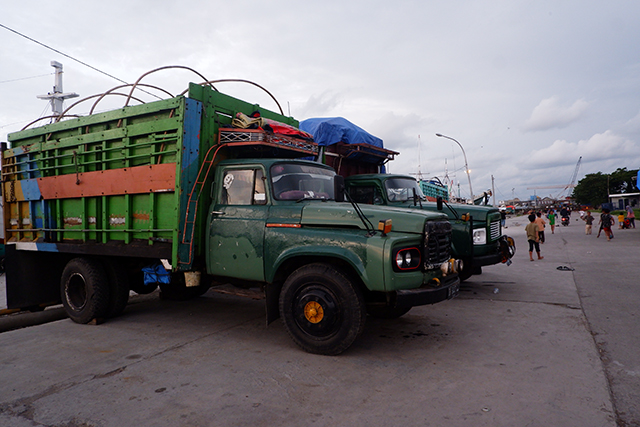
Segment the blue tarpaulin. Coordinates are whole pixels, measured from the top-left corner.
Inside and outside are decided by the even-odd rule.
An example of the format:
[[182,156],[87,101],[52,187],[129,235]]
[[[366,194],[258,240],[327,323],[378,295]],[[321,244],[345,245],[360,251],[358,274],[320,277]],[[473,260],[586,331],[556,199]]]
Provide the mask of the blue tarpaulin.
[[167,271],[161,263],[157,262],[152,265],[142,268],[144,275],[144,284],[147,285],[158,283],[169,284],[171,281],[170,273]]
[[312,118],[304,120],[300,123],[300,129],[308,133],[312,134],[316,143],[321,146],[327,146],[342,142],[348,144],[354,144],[365,143],[379,148],[383,148],[383,140],[370,134],[361,128],[341,117],[335,117],[331,118]]

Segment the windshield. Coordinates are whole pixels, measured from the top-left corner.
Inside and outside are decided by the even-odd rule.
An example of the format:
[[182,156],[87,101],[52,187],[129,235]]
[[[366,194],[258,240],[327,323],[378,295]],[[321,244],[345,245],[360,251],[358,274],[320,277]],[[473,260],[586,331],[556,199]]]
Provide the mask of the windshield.
[[406,178],[390,178],[385,181],[385,189],[387,193],[387,197],[390,202],[402,202],[414,199],[414,191],[421,200],[427,200],[418,184],[414,179]]
[[335,172],[330,169],[303,164],[276,164],[271,167],[271,177],[274,194],[276,200],[295,200],[312,199],[327,200],[334,199],[334,180]]

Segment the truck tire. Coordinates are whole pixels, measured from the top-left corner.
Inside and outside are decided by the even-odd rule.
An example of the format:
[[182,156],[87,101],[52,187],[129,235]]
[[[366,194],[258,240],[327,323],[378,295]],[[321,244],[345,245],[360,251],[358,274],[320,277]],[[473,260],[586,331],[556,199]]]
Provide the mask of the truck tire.
[[104,262],[104,268],[107,274],[109,290],[109,301],[106,316],[108,318],[117,317],[123,312],[128,302],[130,289],[129,278],[125,269],[122,265],[113,260],[108,260]]
[[396,319],[402,316],[410,311],[412,307],[391,307],[387,305],[379,305],[375,306],[367,306],[367,313],[372,317],[382,319]]
[[158,288],[158,284],[144,284],[144,274],[141,269],[142,267],[137,266],[133,270],[129,272],[128,278],[130,289],[131,290],[140,295],[144,295],[149,294],[153,292]]
[[463,267],[461,271],[459,273],[459,278],[461,282],[462,282],[470,278],[474,273],[474,268],[473,268],[471,259],[463,259]]
[[364,328],[366,317],[366,309],[362,295],[347,277],[330,265],[322,264],[308,264],[293,272],[286,280],[281,291],[279,303],[280,314],[285,328],[295,343],[307,352],[325,355],[337,355],[349,348]]
[[105,271],[100,262],[85,258],[75,258],[68,262],[63,271],[61,279],[61,298],[67,315],[76,323],[85,324],[95,319],[100,320],[105,317],[109,304],[109,289]]

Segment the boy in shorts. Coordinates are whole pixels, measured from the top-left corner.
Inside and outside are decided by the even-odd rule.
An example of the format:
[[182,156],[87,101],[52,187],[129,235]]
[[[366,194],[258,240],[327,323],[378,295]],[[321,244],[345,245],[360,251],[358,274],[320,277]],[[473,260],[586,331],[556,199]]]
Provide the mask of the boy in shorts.
[[[600,230],[605,230],[604,231],[608,241],[609,241],[613,238],[613,234],[611,228],[614,223],[613,217],[609,214],[610,210],[605,208],[602,212],[599,223],[600,223]],[[599,230],[597,237],[601,236]]]
[[537,255],[538,259],[543,259],[540,252],[539,237],[539,227],[536,223],[536,215],[531,213],[528,217],[529,221],[530,221],[525,228],[529,245],[529,249],[530,261],[534,261],[533,256],[533,249],[535,248]]

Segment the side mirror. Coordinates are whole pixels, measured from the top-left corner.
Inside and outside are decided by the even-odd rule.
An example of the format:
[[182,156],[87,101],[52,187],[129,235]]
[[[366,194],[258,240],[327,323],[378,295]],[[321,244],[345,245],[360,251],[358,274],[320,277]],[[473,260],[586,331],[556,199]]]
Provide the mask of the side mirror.
[[438,196],[437,199],[437,210],[443,210],[443,198],[440,196]]
[[344,179],[345,178],[340,175],[335,175],[334,178],[334,198],[336,202],[343,202],[344,200],[344,196],[345,188]]

